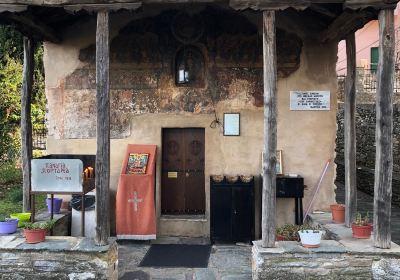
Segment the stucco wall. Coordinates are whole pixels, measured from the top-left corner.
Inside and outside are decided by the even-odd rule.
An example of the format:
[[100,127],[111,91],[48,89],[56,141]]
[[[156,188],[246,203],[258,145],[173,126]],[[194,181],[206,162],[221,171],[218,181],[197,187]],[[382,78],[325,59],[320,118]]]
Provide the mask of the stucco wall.
[[[155,110],[145,110],[138,112],[136,107],[125,108],[116,117],[126,114],[122,120],[124,127],[115,133],[111,143],[111,171],[112,209],[114,209],[114,199],[125,148],[128,143],[137,143],[158,144],[157,171],[157,216],[160,216],[161,130],[166,127],[205,127],[205,139],[206,213],[205,218],[192,221],[159,219],[158,233],[162,235],[209,236],[209,174],[261,174],[261,154],[263,147],[263,123],[262,92],[262,69],[258,59],[255,63],[244,65],[225,62],[225,70],[217,73],[226,77],[221,86],[215,86],[209,82],[217,79],[214,72],[207,70],[208,75],[206,87],[199,90],[193,89],[177,89],[171,81],[167,83],[168,91],[172,89],[172,100],[180,95],[201,93],[211,89],[224,90],[224,95],[216,100],[215,109],[217,116],[221,119],[224,112],[241,112],[241,137],[224,137],[221,127],[213,129],[209,127],[214,118],[213,107],[198,110],[176,109],[159,109],[165,103],[171,102],[170,98],[160,103]],[[304,206],[308,205],[312,189],[316,184],[326,161],[334,158],[336,123],[336,81],[335,68],[337,47],[333,44],[329,45],[316,45],[303,40],[299,69],[288,77],[284,78],[288,74],[281,74],[278,83],[278,149],[283,150],[283,167],[285,173],[297,173],[303,175],[308,188],[305,193]],[[49,124],[48,153],[96,153],[95,139],[93,134],[95,115],[95,91],[92,86],[69,88],[65,86],[72,74],[81,69],[91,68],[90,63],[79,60],[80,50],[89,47],[94,43],[95,26],[93,21],[79,26],[72,26],[65,35],[64,43],[60,45],[45,44],[46,91],[49,103]],[[326,112],[289,111],[289,90],[331,90],[331,110]],[[335,166],[331,165],[324,180],[314,208],[327,209],[334,200],[334,188]],[[294,202],[278,198],[278,224],[294,223]],[[117,35],[118,29],[138,15],[121,14],[111,20],[113,39]],[[205,98],[198,94],[194,102],[200,105]],[[278,54],[289,47],[278,44]],[[240,75],[224,75],[230,71],[238,71]],[[127,104],[132,97],[129,93],[126,101],[119,104]],[[133,94],[140,95],[144,92],[132,90]],[[77,139],[74,129],[82,132]],[[250,77],[245,73],[260,73]],[[112,70],[118,66],[116,62],[111,66]],[[155,91],[162,91],[161,83]],[[88,70],[83,78],[93,72]],[[262,20],[259,16],[252,21]],[[76,124],[71,126],[67,129],[67,124]],[[182,99],[183,105],[188,100]]]
[[[379,24],[378,20],[372,20],[366,24],[363,28],[359,29],[355,34],[356,42],[356,63],[358,67],[364,67],[370,70],[371,54],[371,48],[379,46]],[[343,41],[339,42],[338,51],[338,58],[337,67],[336,67],[338,75],[346,75],[347,71],[346,50],[346,44],[344,39]],[[400,18],[399,14],[400,6],[398,5],[394,13],[394,24],[396,32],[396,37],[399,37]],[[400,50],[397,45],[396,47],[396,52],[397,54]],[[400,61],[396,61],[397,63]]]

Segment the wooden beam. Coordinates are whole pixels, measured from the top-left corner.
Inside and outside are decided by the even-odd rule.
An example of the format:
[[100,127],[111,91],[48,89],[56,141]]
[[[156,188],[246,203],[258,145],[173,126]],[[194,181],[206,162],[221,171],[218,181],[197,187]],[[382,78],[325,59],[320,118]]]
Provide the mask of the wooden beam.
[[15,13],[9,12],[5,12],[0,15],[0,21],[5,22],[12,25],[23,34],[31,38],[36,38],[39,40],[49,41],[55,43],[60,43],[61,41],[60,37],[54,29],[44,23],[39,19],[29,15]]
[[22,162],[23,188],[23,211],[28,213],[31,209],[30,199],[31,181],[31,170],[32,148],[32,134],[31,111],[31,100],[33,83],[34,67],[34,43],[30,38],[24,37],[23,41],[24,49],[23,83],[22,85],[21,104],[21,140]]
[[303,10],[307,8],[312,2],[308,0],[290,0],[286,1],[264,0],[229,0],[229,4],[233,9],[240,10],[250,9],[257,10],[284,10],[288,8],[294,8],[299,10]]
[[386,9],[388,8],[395,9],[397,4],[398,0],[346,0],[344,4],[344,8],[357,9],[362,9],[366,8],[371,7],[375,9]]
[[109,62],[109,54],[110,50],[109,43],[109,16],[108,12],[102,11],[97,13],[96,51],[96,80],[97,92],[96,96],[97,104],[97,142],[95,186],[96,184],[96,232],[95,243],[100,246],[108,244],[108,239],[110,235],[110,202],[109,191],[110,169],[110,105]]
[[27,10],[28,6],[26,5],[22,5],[4,4],[0,4],[0,13],[7,12],[22,12]]
[[391,212],[392,184],[393,156],[393,99],[394,77],[395,42],[394,21],[394,11],[391,9],[385,9],[380,11],[379,16],[379,56],[377,78],[376,109],[376,152],[375,173],[374,196],[374,246],[380,248],[391,248],[391,226],[390,228]]
[[88,12],[94,12],[106,10],[110,12],[114,11],[123,10],[130,10],[130,11],[138,9],[143,4],[139,3],[116,3],[112,4],[85,4],[67,5],[63,6],[65,10],[72,12],[78,12],[82,10],[84,10]]
[[276,170],[277,130],[276,110],[277,80],[277,66],[276,43],[275,11],[263,11],[263,46],[264,68],[264,147],[263,170],[262,206],[262,247],[275,247],[276,216]]
[[338,42],[343,39],[348,35],[353,33],[362,27],[372,19],[376,18],[377,12],[372,10],[364,10],[358,11],[346,10],[330,24],[328,28],[321,34],[320,39],[323,43],[331,41],[336,41]]
[[327,18],[333,19],[337,17],[337,14],[333,12],[327,8],[322,5],[318,4],[311,4],[309,8],[313,11],[323,15],[324,16],[329,17]]
[[356,127],[355,129],[356,122],[355,118],[356,108],[356,51],[355,32],[347,36],[346,41],[347,69],[347,73],[345,87],[344,118],[345,144],[344,150],[345,166],[345,202],[346,206],[345,217],[345,223],[347,227],[350,227],[355,218],[357,210],[357,196],[356,173]]

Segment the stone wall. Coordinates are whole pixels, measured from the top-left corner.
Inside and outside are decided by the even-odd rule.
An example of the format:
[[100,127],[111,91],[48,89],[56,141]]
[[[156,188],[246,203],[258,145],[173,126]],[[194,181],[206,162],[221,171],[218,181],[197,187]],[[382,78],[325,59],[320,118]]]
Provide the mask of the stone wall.
[[4,236],[0,238],[0,280],[22,279],[39,280],[48,279],[71,280],[85,280],[89,279],[110,280],[118,280],[118,271],[117,267],[118,259],[118,251],[116,241],[111,242],[110,246],[97,247],[93,244],[93,240],[87,238],[57,237],[46,237],[46,242],[35,244],[25,244],[23,238],[17,238],[14,236]]
[[[356,123],[356,133],[357,141],[356,145],[357,149],[357,164],[358,168],[357,173],[357,184],[358,188],[369,194],[373,194],[374,184],[375,152],[375,129],[376,123],[375,104],[357,104]],[[400,104],[394,104],[393,125],[393,201],[400,203],[400,118]],[[344,183],[344,168],[343,164],[344,160],[344,107],[342,103],[338,107],[337,116],[338,132],[337,130],[336,163],[338,164],[337,171],[337,180],[342,183]]]

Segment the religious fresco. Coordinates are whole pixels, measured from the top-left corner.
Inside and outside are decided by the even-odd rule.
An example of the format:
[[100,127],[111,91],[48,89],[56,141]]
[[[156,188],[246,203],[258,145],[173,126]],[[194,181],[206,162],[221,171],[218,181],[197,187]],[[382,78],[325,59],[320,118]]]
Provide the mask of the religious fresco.
[[[208,7],[198,13],[190,13],[172,10],[165,11],[156,16],[134,20],[121,29],[110,45],[111,130],[112,137],[116,138],[130,136],[130,119],[136,115],[148,113],[213,113],[219,102],[227,104],[236,100],[236,104],[255,109],[263,106],[262,36],[255,25],[243,15],[234,11]],[[64,123],[64,134],[66,138],[80,138],[95,137],[95,112],[87,112],[88,103],[95,104],[95,44],[80,50],[79,60],[86,64],[66,77],[64,87],[67,108]],[[301,39],[297,36],[277,29],[278,78],[286,78],[300,67]],[[76,122],[66,116],[74,116],[74,111],[80,114],[87,123],[84,135],[76,126]],[[78,96],[84,96],[84,102],[77,102]],[[83,116],[80,112],[86,112]]]

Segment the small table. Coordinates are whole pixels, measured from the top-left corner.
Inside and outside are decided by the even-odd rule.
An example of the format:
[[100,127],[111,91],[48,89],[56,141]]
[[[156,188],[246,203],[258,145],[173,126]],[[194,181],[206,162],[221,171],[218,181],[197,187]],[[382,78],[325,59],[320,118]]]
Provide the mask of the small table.
[[[281,175],[277,175],[276,180],[276,198],[295,198],[295,224],[301,225],[303,221],[303,206],[302,199],[304,196],[304,178],[298,175],[297,176]],[[261,177],[261,187],[262,185],[262,175]]]

